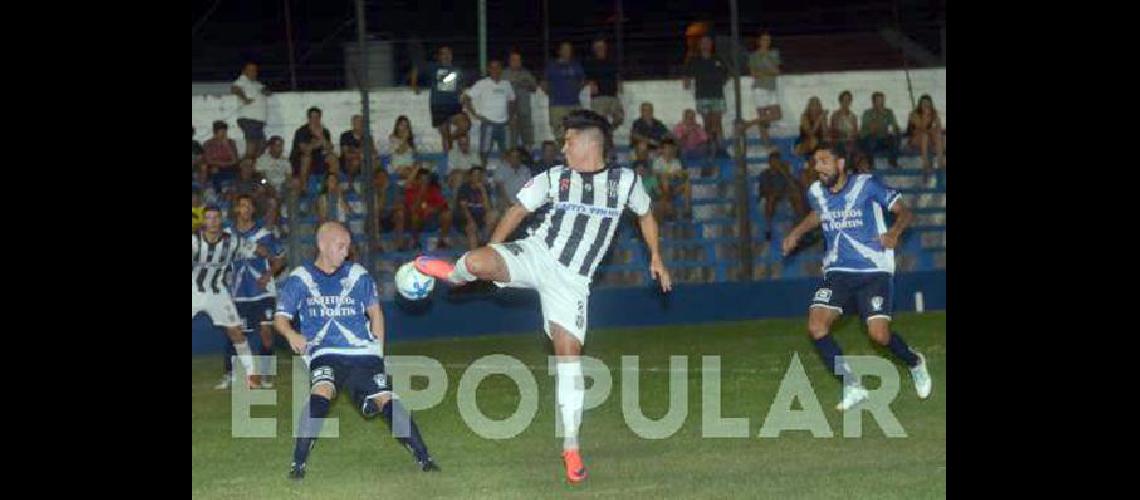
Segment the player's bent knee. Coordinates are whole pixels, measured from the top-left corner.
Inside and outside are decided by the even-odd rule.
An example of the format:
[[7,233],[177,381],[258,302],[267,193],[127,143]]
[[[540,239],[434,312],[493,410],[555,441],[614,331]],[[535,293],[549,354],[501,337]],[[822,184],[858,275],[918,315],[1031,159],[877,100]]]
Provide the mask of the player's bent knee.
[[335,386],[329,382],[318,382],[311,387],[311,395],[316,396],[320,396],[330,400],[334,398],[335,394]]
[[889,343],[891,334],[888,321],[880,319],[873,319],[868,324],[868,335],[873,341],[880,345],[885,346]]

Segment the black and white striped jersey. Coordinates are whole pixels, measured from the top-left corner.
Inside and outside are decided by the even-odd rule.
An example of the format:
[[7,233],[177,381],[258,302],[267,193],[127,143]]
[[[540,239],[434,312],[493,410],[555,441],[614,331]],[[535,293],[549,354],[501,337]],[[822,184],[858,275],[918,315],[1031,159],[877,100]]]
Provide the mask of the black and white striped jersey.
[[611,165],[597,172],[582,173],[558,164],[527,182],[518,194],[519,203],[531,213],[548,202],[553,204],[541,225],[529,236],[544,242],[552,257],[568,270],[589,280],[609,247],[624,208],[628,206],[638,216],[649,212],[651,203],[639,177],[631,168]]
[[200,231],[192,235],[192,249],[193,265],[192,272],[193,290],[198,293],[206,293],[213,294],[228,293],[228,288],[230,284],[231,265],[236,255],[239,246],[238,238],[232,234],[229,229],[223,229],[221,235],[217,241],[211,243],[204,237],[204,231]]

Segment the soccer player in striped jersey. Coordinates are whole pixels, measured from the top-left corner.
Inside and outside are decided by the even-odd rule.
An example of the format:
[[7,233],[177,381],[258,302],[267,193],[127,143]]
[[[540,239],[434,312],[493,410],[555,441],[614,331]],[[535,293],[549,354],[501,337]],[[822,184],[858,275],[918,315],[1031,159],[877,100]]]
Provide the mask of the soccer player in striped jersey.
[[[894,250],[902,233],[913,219],[913,215],[901,200],[898,192],[885,186],[869,174],[848,174],[844,158],[836,156],[831,146],[824,143],[810,155],[819,179],[808,188],[808,197],[812,210],[785,238],[782,245],[785,254],[791,253],[804,233],[822,225],[827,250],[823,260],[824,281],[815,292],[809,311],[808,330],[825,364],[831,372],[840,376],[844,384],[843,396],[837,408],[844,411],[867,399],[868,393],[845,363],[836,368],[836,358],[843,353],[829,332],[831,325],[849,308],[854,308],[866,323],[869,336],[877,343],[886,347],[909,367],[919,399],[926,399],[933,388],[923,355],[909,348],[903,339],[890,328],[893,294]],[[888,229],[885,223],[884,210],[896,215],[895,223]]]
[[[439,471],[429,453],[412,418],[393,393],[384,369],[383,348],[385,328],[383,315],[375,282],[362,265],[346,261],[350,246],[350,234],[342,224],[334,221],[322,224],[317,232],[318,254],[315,260],[294,269],[282,285],[275,315],[275,325],[279,333],[286,338],[295,353],[302,354],[310,372],[311,391],[305,418],[300,422],[289,477],[297,480],[305,477],[307,460],[321,425],[338,391],[346,390],[365,418],[380,416],[393,430],[397,440],[411,452],[423,472]],[[290,323],[295,317],[299,332]]]
[[246,384],[252,388],[260,387],[260,381],[253,374],[252,355],[248,344],[241,330],[242,323],[238,316],[230,294],[228,278],[238,245],[238,239],[230,231],[222,229],[221,212],[217,206],[208,206],[204,211],[204,226],[192,236],[192,317],[203,311],[210,317],[213,324],[224,329],[247,375]]
[[[578,483],[588,476],[579,452],[578,433],[584,397],[584,382],[579,356],[585,339],[589,285],[596,267],[609,246],[624,208],[629,207],[638,217],[641,230],[650,251],[650,273],[665,293],[671,290],[671,279],[659,252],[658,227],[650,209],[651,203],[639,177],[631,168],[604,163],[612,143],[611,128],[605,118],[589,110],[577,110],[564,117],[566,165],[557,165],[531,179],[518,193],[517,201],[500,220],[488,246],[466,252],[454,265],[442,259],[426,256],[417,257],[414,265],[423,273],[458,285],[482,279],[492,281],[499,286],[532,288],[538,290],[543,316],[543,327],[552,342],[556,359],[556,398],[564,436],[562,453],[568,481]],[[547,204],[552,204],[551,211],[535,232],[520,240],[504,242],[526,215]]]

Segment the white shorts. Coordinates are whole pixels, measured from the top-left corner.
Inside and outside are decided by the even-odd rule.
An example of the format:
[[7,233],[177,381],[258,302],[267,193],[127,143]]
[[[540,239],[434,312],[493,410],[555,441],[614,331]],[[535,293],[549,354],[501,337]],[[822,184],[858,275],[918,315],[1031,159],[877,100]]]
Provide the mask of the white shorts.
[[237,313],[233,300],[228,293],[221,293],[215,294],[198,292],[195,288],[192,292],[192,317],[203,311],[210,317],[213,324],[219,327],[242,327],[243,323]]
[[503,258],[507,266],[511,279],[509,283],[495,283],[501,287],[531,288],[538,291],[543,315],[543,328],[547,335],[551,336],[550,323],[556,323],[576,338],[580,344],[584,344],[587,325],[587,318],[589,289],[587,280],[559,264],[549,253],[545,244],[534,236],[514,241],[491,245]]
[[779,90],[769,90],[762,88],[752,88],[752,95],[754,107],[758,109],[770,106],[776,106],[780,105]]

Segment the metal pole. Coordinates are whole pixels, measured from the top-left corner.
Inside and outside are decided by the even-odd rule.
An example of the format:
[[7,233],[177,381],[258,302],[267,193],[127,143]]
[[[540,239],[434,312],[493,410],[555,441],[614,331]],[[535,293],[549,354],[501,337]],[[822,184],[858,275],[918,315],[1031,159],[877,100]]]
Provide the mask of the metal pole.
[[549,49],[549,5],[548,0],[543,0],[543,54],[544,68],[549,66],[549,59],[551,53]]
[[366,216],[365,227],[367,246],[362,252],[362,259],[367,270],[373,270],[372,250],[376,244],[376,212],[373,181],[373,168],[372,156],[373,146],[370,131],[370,107],[368,89],[369,85],[368,72],[368,55],[366,45],[366,34],[364,0],[356,0],[357,28],[357,35],[359,50],[359,84],[362,102],[362,113],[364,130],[362,140],[363,157],[362,166],[364,193],[366,208]]
[[748,189],[745,140],[745,136],[743,128],[740,77],[740,46],[738,4],[738,0],[730,0],[731,15],[732,55],[732,62],[730,66],[733,72],[733,82],[735,101],[735,118],[734,123],[736,170],[737,204],[737,210],[741,264],[743,274],[742,281],[751,281],[753,276],[753,263],[751,233],[751,216],[748,203]]
[[296,91],[297,89],[297,84],[295,66],[295,60],[291,21],[290,6],[291,0],[283,0],[286,26],[286,35],[288,51],[289,68],[291,83],[291,90]]
[[487,42],[486,19],[486,0],[477,0],[478,6],[478,38],[480,73],[481,75],[486,73],[487,59]]

